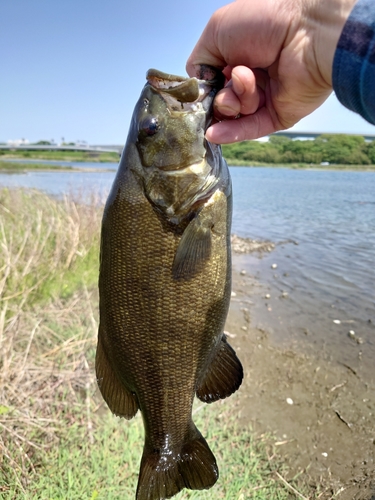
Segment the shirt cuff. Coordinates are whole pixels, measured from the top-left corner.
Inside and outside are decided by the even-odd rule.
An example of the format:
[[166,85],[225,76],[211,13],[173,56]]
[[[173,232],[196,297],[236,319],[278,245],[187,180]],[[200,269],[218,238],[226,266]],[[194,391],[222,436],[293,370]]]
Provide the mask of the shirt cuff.
[[345,107],[358,113],[369,122],[375,124],[375,0],[359,0],[355,5],[342,31],[336,50],[333,63],[332,82],[334,90],[338,99]]

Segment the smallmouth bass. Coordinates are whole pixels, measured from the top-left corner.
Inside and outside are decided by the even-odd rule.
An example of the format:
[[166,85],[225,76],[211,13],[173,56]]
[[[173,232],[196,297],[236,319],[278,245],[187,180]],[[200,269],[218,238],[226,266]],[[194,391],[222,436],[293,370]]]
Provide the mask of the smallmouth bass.
[[212,487],[219,477],[216,461],[206,441],[193,423],[192,408],[194,396],[208,403],[227,397],[239,388],[243,377],[242,366],[223,333],[231,295],[231,267],[230,234],[232,207],[231,182],[227,165],[221,154],[221,147],[206,142],[204,134],[212,119],[212,100],[225,81],[220,71],[201,64],[196,78],[184,78],[152,70],[147,72],[147,82],[135,107],[127,140],[116,176],[104,210],[102,228],[99,284],[100,300],[100,318],[96,362],[98,384],[104,399],[114,414],[130,420],[140,409],[145,427],[145,440],[136,495],[136,500],[158,500],[170,498],[184,488],[205,489]]

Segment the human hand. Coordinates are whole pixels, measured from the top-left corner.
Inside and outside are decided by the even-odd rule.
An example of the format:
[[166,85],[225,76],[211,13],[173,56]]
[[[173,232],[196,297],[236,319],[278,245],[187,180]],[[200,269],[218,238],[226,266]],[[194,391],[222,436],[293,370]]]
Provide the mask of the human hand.
[[319,107],[331,93],[332,87],[331,77],[333,57],[342,28],[356,0],[238,0],[214,12],[187,62],[187,71],[190,76],[195,76],[195,66],[203,63],[222,68],[228,82],[227,86],[219,92],[214,101],[214,114],[218,121],[207,129],[206,138],[213,143],[228,143],[257,138],[290,127]]

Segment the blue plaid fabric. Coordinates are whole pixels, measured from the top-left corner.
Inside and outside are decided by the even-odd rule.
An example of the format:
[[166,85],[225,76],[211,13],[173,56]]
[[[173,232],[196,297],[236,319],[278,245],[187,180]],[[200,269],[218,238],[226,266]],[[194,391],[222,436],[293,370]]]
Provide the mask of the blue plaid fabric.
[[333,72],[332,76],[333,88],[339,101],[346,107],[358,113],[369,122],[375,124],[375,0],[358,0],[353,9],[342,31],[336,50],[333,63]]

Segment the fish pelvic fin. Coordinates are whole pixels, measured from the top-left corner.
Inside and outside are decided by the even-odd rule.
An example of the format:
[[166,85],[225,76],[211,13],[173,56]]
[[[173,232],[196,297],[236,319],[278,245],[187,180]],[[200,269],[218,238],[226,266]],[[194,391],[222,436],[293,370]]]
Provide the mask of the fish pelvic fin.
[[201,216],[197,216],[189,223],[184,232],[179,243],[173,263],[172,271],[174,279],[190,279],[202,270],[205,264],[210,257],[211,253],[212,238],[211,231],[213,224],[210,220]]
[[203,402],[210,403],[227,397],[234,393],[241,385],[243,378],[243,370],[242,365],[233,349],[226,340],[224,333],[220,343],[219,349],[211,363],[203,379],[199,385],[196,392],[197,397]]
[[97,382],[102,395],[108,406],[115,415],[129,419],[133,418],[137,412],[138,408],[137,397],[124,386],[111,366],[104,349],[99,334],[96,356],[96,370]]
[[162,500],[170,498],[185,488],[193,490],[201,490],[211,488],[216,482],[219,476],[216,460],[207,443],[193,423],[192,424],[192,433],[193,437],[185,443],[179,453],[164,453],[159,450],[150,450],[145,446],[141,462],[137,491],[136,496],[136,500]]

